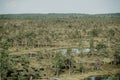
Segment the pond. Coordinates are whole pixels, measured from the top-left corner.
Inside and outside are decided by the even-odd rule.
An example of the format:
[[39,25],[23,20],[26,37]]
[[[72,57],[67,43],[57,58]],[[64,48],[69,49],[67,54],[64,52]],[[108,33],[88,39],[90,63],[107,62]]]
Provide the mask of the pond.
[[11,60],[16,61],[17,61],[21,58],[34,58],[38,55],[34,53],[29,53],[27,54],[15,55],[11,55],[10,58]]
[[86,79],[84,80],[120,80],[120,75],[116,75],[108,76],[104,75],[106,76],[93,76]]
[[[81,50],[77,48],[73,48],[72,47],[71,52],[75,54],[80,54],[81,52],[85,53],[89,53],[90,51],[90,49],[88,48],[84,48],[86,49]],[[61,52],[62,54],[66,54],[68,49],[60,49],[58,50],[54,50],[53,52],[57,53],[55,52]]]

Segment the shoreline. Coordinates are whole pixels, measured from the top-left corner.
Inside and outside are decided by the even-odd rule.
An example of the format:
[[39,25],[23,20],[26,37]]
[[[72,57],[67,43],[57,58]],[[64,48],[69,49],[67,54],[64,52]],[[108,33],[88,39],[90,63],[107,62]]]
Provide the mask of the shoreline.
[[76,74],[68,75],[64,74],[66,75],[62,75],[59,77],[63,79],[61,80],[84,80],[84,79],[89,77],[92,76],[97,76],[110,75],[120,74],[120,68],[116,68],[116,69],[107,70],[97,71],[89,72],[81,74]]

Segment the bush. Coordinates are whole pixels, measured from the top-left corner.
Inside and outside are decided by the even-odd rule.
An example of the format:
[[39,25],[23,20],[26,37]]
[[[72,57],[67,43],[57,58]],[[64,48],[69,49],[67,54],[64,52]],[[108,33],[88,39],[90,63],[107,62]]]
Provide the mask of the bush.
[[97,44],[96,49],[99,50],[106,48],[108,47],[103,43],[99,42],[101,43]]

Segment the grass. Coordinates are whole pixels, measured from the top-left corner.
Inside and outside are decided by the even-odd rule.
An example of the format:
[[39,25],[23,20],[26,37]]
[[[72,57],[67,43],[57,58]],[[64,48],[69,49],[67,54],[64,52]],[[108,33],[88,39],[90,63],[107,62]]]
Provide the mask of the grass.
[[119,69],[120,66],[119,64],[119,67],[117,66],[118,67],[114,66],[110,67],[112,66],[110,65],[105,66],[107,65],[103,66],[103,67],[107,67],[107,69],[104,68],[101,72],[101,70],[99,71],[94,71],[81,74],[76,74],[68,75],[64,74],[60,76],[62,79],[63,80],[84,80],[84,79],[89,77],[92,76],[98,76],[107,75],[111,75],[120,74],[119,71],[120,73],[120,68]]
[[[39,62],[37,59],[38,56],[34,58],[25,58],[30,62],[29,67],[30,68],[37,68],[37,69],[41,68],[41,67],[46,69],[42,72],[48,74],[47,76],[52,77],[49,75],[55,73],[53,72],[51,67],[47,67],[52,65],[53,67],[51,54],[53,55],[52,51],[61,49],[76,48],[82,49],[85,48],[90,48],[91,39],[93,39],[93,44],[91,44],[93,49],[92,55],[82,54],[84,55],[74,55],[73,57],[75,61],[79,63],[81,62],[89,64],[95,63],[97,59],[98,59],[105,64],[102,65],[103,70],[101,71],[93,71],[92,68],[95,65],[89,66],[87,67],[91,69],[92,70],[87,70],[87,72],[83,74],[77,73],[72,73],[72,75],[67,75],[69,70],[65,70],[60,76],[64,80],[80,80],[87,77],[91,76],[100,75],[104,75],[120,73],[120,66],[112,65],[107,64],[114,60],[113,56],[115,51],[114,50],[114,45],[118,44],[120,41],[120,36],[119,38],[120,32],[120,17],[118,16],[111,16],[113,17],[103,16],[103,17],[92,15],[94,16],[88,16],[90,15],[85,16],[77,15],[72,14],[74,18],[72,18],[66,15],[62,14],[59,15],[63,17],[60,17],[54,14],[53,17],[48,15],[44,18],[45,14],[41,19],[39,14],[35,16],[39,16],[39,18],[32,16],[34,15],[29,15],[29,17],[26,16],[28,15],[13,15],[10,19],[8,14],[5,18],[0,17],[0,37],[7,38],[9,43],[11,43],[10,46],[9,51],[9,55],[20,55],[27,54],[31,53],[36,54],[40,51],[44,53],[42,54],[48,55],[48,58],[42,59]],[[96,46],[100,43],[102,43],[108,47],[104,48],[102,47],[98,50],[96,50]],[[16,65],[18,70],[20,65],[22,66],[20,68],[24,67],[21,64],[23,62],[20,62]],[[78,67],[80,65],[76,64],[77,68]],[[38,72],[33,71],[36,73]],[[111,33],[112,30],[112,35]]]

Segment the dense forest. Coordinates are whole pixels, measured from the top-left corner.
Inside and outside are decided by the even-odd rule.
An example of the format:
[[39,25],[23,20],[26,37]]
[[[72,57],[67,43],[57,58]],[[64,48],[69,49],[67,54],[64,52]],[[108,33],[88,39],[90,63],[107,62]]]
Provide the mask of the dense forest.
[[[0,80],[40,80],[44,79],[49,80],[53,80],[54,77],[59,77],[64,79],[66,74],[71,75],[71,76],[77,74],[82,75],[90,72],[103,71],[103,73],[108,74],[120,74],[120,40],[120,15],[119,13],[113,14],[99,14],[95,15],[85,14],[56,14],[53,13],[49,14],[12,14],[0,15],[0,59],[1,63],[0,64],[1,68],[0,69]],[[110,69],[113,72],[109,72]]]

